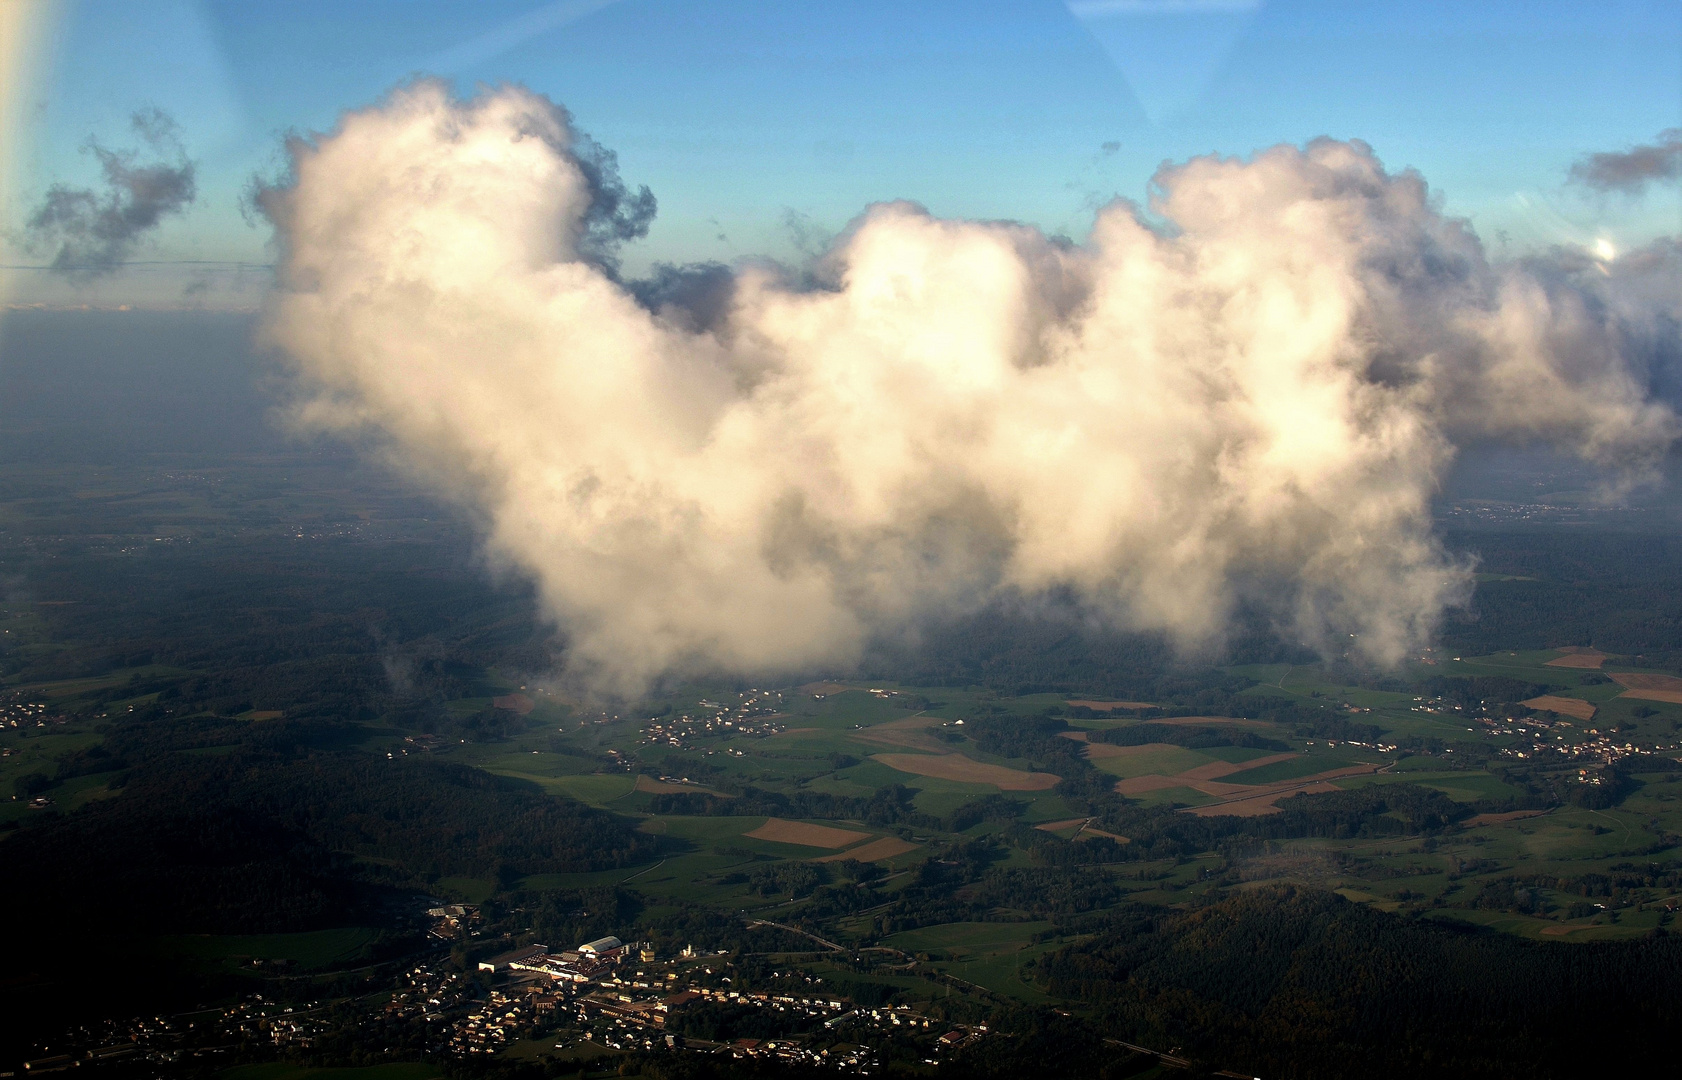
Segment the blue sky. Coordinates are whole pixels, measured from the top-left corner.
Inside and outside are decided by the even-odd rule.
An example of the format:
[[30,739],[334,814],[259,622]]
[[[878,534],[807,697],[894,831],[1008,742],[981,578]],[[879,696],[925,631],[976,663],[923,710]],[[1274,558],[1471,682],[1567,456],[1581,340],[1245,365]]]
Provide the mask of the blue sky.
[[[329,128],[340,110],[370,103],[396,82],[420,71],[448,76],[465,92],[477,82],[519,81],[567,105],[582,127],[618,153],[626,180],[654,188],[662,209],[651,236],[626,255],[632,272],[654,261],[794,255],[798,236],[835,232],[871,201],[910,197],[942,215],[1019,219],[1080,239],[1096,205],[1116,195],[1139,198],[1158,163],[1212,151],[1230,155],[1322,135],[1367,140],[1390,166],[1419,168],[1454,213],[1470,216],[1490,246],[1512,250],[1608,237],[1623,246],[1682,229],[1682,195],[1673,183],[1637,199],[1586,195],[1563,183],[1569,163],[1589,151],[1626,148],[1682,123],[1682,5],[1671,2],[1390,3],[1217,0],[1048,0],[815,4],[669,0],[333,0],[31,0],[49,11],[16,164],[16,196],[5,210],[10,233],[51,182],[90,183],[97,168],[82,148],[90,135],[121,146],[129,114],[148,104],[172,113],[200,170],[197,202],[158,231],[136,259],[266,261],[265,233],[242,218],[238,196],[253,173],[274,171],[282,132]],[[158,303],[179,295],[181,272],[139,268],[81,292]],[[76,289],[17,272],[7,277],[14,296],[70,296]],[[9,236],[6,262],[29,262]]]

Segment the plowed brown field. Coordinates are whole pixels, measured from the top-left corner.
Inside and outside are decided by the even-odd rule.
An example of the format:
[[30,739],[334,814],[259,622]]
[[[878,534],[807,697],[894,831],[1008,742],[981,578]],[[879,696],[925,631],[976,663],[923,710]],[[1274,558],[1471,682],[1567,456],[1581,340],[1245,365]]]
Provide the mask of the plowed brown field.
[[1659,674],[1618,672],[1609,674],[1613,680],[1631,690],[1647,690],[1682,691],[1682,678]]
[[848,859],[856,859],[862,862],[874,862],[894,857],[914,850],[920,846],[896,837],[885,837],[846,851],[817,858],[811,861],[820,862],[833,862]]
[[1480,814],[1470,818],[1463,822],[1464,827],[1476,827],[1485,825],[1505,823],[1511,821],[1542,815],[1549,811],[1538,809],[1532,809],[1495,813],[1488,813]]
[[828,696],[843,692],[849,688],[844,684],[826,681],[805,684],[796,689],[799,693],[817,696]]
[[853,739],[876,744],[924,750],[939,753],[946,750],[947,746],[928,733],[930,728],[940,725],[942,721],[934,717],[914,716],[873,726],[850,734]]
[[977,762],[961,754],[918,755],[904,754],[876,754],[872,758],[894,769],[911,774],[971,783],[988,784],[1010,791],[1033,791],[1048,790],[1060,782],[1061,777],[1047,773],[1031,773],[1005,767]]
[[[1219,778],[1230,774],[1296,757],[1294,753],[1281,753],[1239,763],[1215,761],[1173,775],[1149,774],[1119,781],[1115,789],[1118,793],[1130,796],[1179,787],[1187,787],[1212,796],[1228,796],[1245,792],[1266,790],[1266,786],[1259,787],[1221,782]],[[1099,746],[1105,744],[1094,744],[1094,750]]]
[[834,849],[843,847],[869,838],[870,834],[794,821],[772,818],[759,827],[742,835],[755,839],[813,847]]
[[1186,717],[1155,718],[1144,722],[1177,726],[1228,726],[1258,729],[1274,729],[1276,725],[1267,721],[1220,716],[1196,716]]
[[1682,703],[1682,691],[1664,690],[1638,690],[1627,690],[1618,696],[1624,698],[1672,703]]
[[1238,763],[1216,761],[1182,772],[1179,777],[1197,780],[1213,780],[1238,772],[1296,758],[1301,755],[1293,753],[1279,753]]
[[[1318,794],[1341,790],[1326,781],[1341,777],[1368,774],[1379,771],[1380,766],[1361,764],[1330,770],[1285,783],[1251,788],[1225,784],[1217,786],[1239,789],[1223,801],[1198,807],[1188,808],[1184,811],[1200,816],[1258,816],[1278,812],[1276,801],[1299,793]],[[1197,785],[1200,790],[1206,790],[1204,784],[1215,787],[1217,782],[1204,782]],[[1247,790],[1254,790],[1254,795],[1242,795]]]
[[1592,720],[1597,710],[1593,704],[1579,699],[1561,697],[1553,695],[1543,695],[1522,702],[1522,704],[1532,709],[1549,711],[1584,721]]
[[1607,655],[1592,648],[1576,647],[1569,647],[1558,650],[1565,655],[1546,662],[1545,666],[1576,669],[1598,669],[1608,659]]
[[1639,700],[1650,700],[1671,703],[1682,703],[1682,678],[1659,674],[1618,672],[1610,674],[1614,680],[1628,689],[1619,696]]
[[685,784],[662,781],[643,775],[638,775],[633,790],[649,793],[696,793],[712,795],[723,798],[734,798],[737,797],[696,784]]
[[1042,831],[1055,832],[1084,825],[1091,819],[1085,817],[1045,823],[1034,826],[1035,829]]
[[1199,816],[1236,816],[1240,817],[1261,816],[1281,812],[1276,803],[1280,799],[1297,794],[1322,794],[1340,790],[1330,783],[1315,782],[1272,791],[1252,797],[1192,808],[1184,811]]

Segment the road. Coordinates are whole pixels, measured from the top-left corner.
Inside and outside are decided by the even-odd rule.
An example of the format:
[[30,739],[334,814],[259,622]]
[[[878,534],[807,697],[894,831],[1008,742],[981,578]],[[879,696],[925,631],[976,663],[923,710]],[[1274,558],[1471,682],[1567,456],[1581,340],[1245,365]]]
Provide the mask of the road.
[[772,926],[813,940],[832,950],[839,952],[847,952],[851,950],[793,926],[767,920],[755,920],[751,919],[746,921],[750,928],[760,926]]

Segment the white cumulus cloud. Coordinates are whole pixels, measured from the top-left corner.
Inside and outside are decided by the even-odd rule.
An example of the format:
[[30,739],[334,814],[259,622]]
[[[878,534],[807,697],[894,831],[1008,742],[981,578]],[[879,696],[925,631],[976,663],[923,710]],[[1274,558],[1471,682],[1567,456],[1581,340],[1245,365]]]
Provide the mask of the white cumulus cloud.
[[418,82],[294,149],[294,180],[264,196],[284,252],[281,279],[263,334],[295,363],[307,425],[377,432],[408,469],[480,513],[493,556],[531,575],[568,641],[571,670],[603,691],[633,693],[662,673],[721,668],[755,673],[848,663],[873,634],[975,609],[1002,592],[1071,591],[1115,625],[1164,631],[1189,646],[1217,640],[1237,595],[1270,605],[1287,632],[1393,663],[1424,640],[1470,580],[1433,534],[1427,504],[1457,445],[1479,439],[1545,440],[1633,476],[1654,467],[1679,430],[1630,349],[1632,314],[1594,292],[1612,279],[1589,268],[1493,266],[1465,224],[1441,215],[1419,175],[1388,173],[1365,144],[1324,140],[1238,159],[1200,158],[1159,172],[1148,220],[1130,203],[1106,207],[1085,244],[1070,246],[1022,225],[937,219],[910,202],[869,207],[802,281],[765,265],[709,274],[705,317],[622,285],[588,240],[601,186],[563,109],[518,88],[456,101],[441,84]]

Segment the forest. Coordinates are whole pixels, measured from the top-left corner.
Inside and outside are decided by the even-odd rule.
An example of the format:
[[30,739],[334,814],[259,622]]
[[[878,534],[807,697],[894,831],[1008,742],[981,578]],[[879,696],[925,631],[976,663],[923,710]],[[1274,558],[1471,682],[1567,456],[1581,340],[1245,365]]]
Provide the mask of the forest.
[[1668,1024],[1682,1004],[1682,940],[1667,935],[1640,941],[1572,945],[1523,942],[1506,936],[1385,915],[1331,893],[1285,888],[1237,894],[1197,911],[1123,913],[1114,929],[1040,960],[1040,970],[1054,991],[1093,1005],[1105,1020],[1226,1059],[1245,1060],[1259,1075],[1413,1077],[1425,1075],[1570,1077],[1595,1074],[1616,1060],[1618,1072],[1655,1075],[1666,1071],[1673,1056]]

